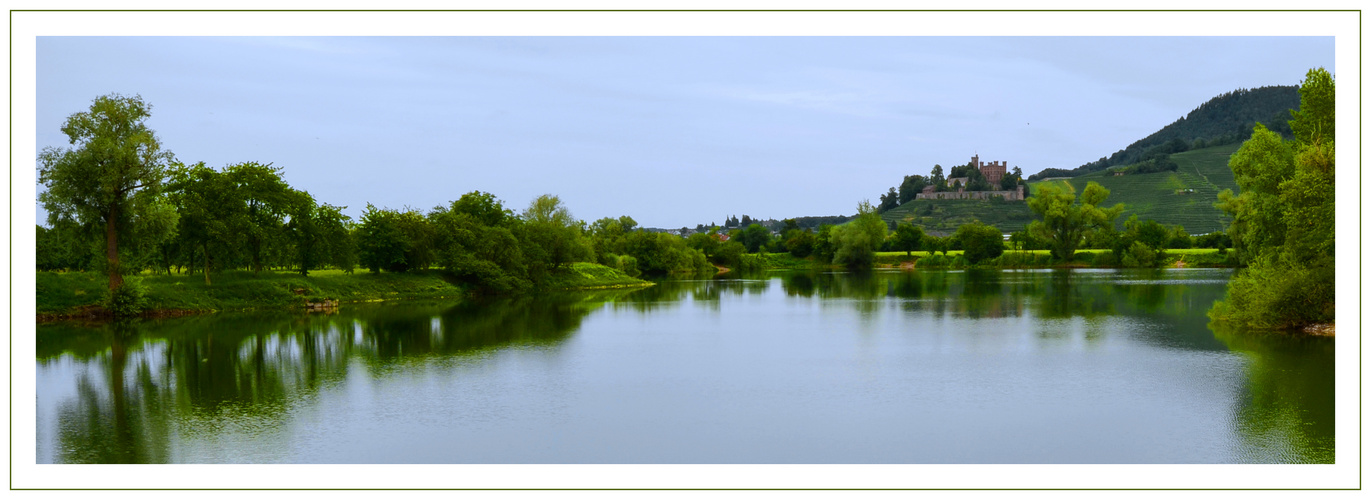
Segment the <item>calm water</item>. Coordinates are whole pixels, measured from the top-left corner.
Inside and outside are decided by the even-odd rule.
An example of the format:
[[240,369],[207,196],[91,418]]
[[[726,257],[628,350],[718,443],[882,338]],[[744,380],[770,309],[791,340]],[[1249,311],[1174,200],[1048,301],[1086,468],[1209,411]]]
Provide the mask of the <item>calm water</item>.
[[674,281],[646,289],[459,303],[419,302],[346,306],[335,316],[276,313],[224,314],[117,326],[41,325],[37,341],[37,458],[45,462],[391,463],[1332,463],[1334,454],[1333,340],[1210,329],[1204,312],[1223,292],[1227,270],[1107,271],[878,272],[870,275],[784,273],[748,280]]

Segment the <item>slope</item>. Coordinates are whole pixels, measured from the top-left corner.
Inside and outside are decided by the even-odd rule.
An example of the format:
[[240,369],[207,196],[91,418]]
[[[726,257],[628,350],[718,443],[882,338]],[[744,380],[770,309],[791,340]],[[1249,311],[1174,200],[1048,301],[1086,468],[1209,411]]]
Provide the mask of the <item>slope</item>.
[[1238,189],[1227,163],[1229,157],[1241,144],[1229,144],[1220,146],[1177,153],[1170,156],[1178,165],[1178,171],[1115,176],[1112,170],[1094,172],[1071,178],[1030,183],[1030,191],[1035,192],[1044,185],[1054,185],[1077,193],[1089,182],[1096,182],[1111,191],[1106,206],[1124,202],[1126,209],[1119,223],[1135,213],[1142,220],[1152,219],[1164,224],[1181,224],[1189,233],[1196,234],[1222,230],[1228,220],[1221,211],[1213,206],[1217,199],[1217,194],[1224,189],[1231,189],[1236,193]]

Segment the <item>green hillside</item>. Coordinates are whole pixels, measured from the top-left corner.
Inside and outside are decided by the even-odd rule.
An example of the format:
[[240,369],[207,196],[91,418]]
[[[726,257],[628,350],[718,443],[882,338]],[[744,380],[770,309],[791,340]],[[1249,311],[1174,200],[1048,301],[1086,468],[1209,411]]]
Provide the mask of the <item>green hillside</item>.
[[925,231],[943,235],[953,233],[958,226],[976,220],[993,226],[1006,233],[1022,230],[1035,217],[1023,201],[947,200],[924,200],[916,199],[882,213],[882,218],[888,222],[898,222],[907,221],[923,227]]
[[1189,151],[1170,155],[1179,167],[1177,171],[1117,176],[1110,170],[1095,172],[1068,179],[1043,181],[1030,184],[1030,191],[1035,191],[1043,185],[1052,184],[1077,192],[1093,180],[1111,191],[1105,205],[1124,203],[1127,208],[1119,222],[1136,213],[1140,219],[1152,219],[1164,224],[1181,224],[1192,234],[1223,230],[1228,219],[1213,205],[1217,200],[1217,193],[1225,189],[1231,189],[1236,193],[1238,189],[1227,163],[1229,156],[1239,148],[1240,143],[1220,146]]

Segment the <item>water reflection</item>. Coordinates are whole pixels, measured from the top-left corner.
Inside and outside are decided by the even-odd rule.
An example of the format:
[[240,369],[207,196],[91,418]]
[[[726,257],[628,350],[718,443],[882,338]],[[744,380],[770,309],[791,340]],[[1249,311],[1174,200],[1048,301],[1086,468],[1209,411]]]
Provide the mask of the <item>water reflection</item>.
[[[664,281],[651,288],[476,301],[349,305],[336,314],[240,313],[118,324],[47,323],[37,330],[39,461],[64,463],[269,462],[346,460],[262,444],[307,441],[323,433],[309,417],[339,412],[362,423],[346,438],[381,448],[392,442],[365,433],[403,424],[406,412],[461,417],[470,434],[460,434],[446,421],[414,430],[441,449],[463,449],[448,442],[473,443],[457,458],[434,451],[439,460],[654,462],[990,462],[1244,462],[1327,463],[1333,460],[1333,340],[1235,331],[1209,324],[1203,312],[1223,294],[1226,271],[964,270],[851,274],[796,271],[721,280]],[[537,364],[493,362],[508,353],[536,353],[558,368],[530,376]],[[400,391],[386,417],[377,417],[376,401],[382,391]],[[523,442],[531,451],[523,455],[479,454]],[[620,443],[619,456],[594,448],[605,442]],[[656,444],[642,449],[626,445],[645,438]],[[454,406],[433,406],[435,394]]]
[[152,321],[99,324],[60,323],[41,327],[38,335],[39,371],[75,368],[76,396],[56,405],[56,444],[49,461],[67,463],[161,463],[174,460],[169,447],[176,437],[213,436],[229,421],[239,431],[270,432],[284,425],[293,404],[309,398],[318,389],[347,377],[352,360],[362,360],[372,376],[421,359],[475,355],[484,350],[515,346],[554,347],[573,333],[589,312],[630,292],[608,291],[582,294],[467,301],[456,305],[441,303],[409,303],[372,306],[356,305],[332,316],[283,313],[235,313]]
[[1216,337],[1232,350],[1245,354],[1251,359],[1246,368],[1245,384],[1236,417],[1236,423],[1245,439],[1241,451],[1244,461],[1260,462],[1273,455],[1286,463],[1334,463],[1334,386],[1333,339],[1239,329],[1223,323],[1212,323],[1211,327]]

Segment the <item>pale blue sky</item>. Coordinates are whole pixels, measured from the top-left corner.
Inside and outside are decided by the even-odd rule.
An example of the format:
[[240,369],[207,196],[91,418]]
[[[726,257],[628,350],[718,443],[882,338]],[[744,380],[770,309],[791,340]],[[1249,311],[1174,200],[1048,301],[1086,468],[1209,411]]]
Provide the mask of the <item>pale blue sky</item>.
[[759,218],[851,214],[860,200],[877,198],[907,174],[927,174],[934,164],[961,165],[978,152],[984,161],[1002,160],[1031,174],[1047,167],[1071,168],[1121,149],[1225,91],[1273,85],[1297,85],[1310,67],[1333,68],[1333,37],[282,37],[40,37],[37,46],[37,148],[66,145],[60,122],[104,93],[140,94],[154,106],[150,125],[180,161],[218,166],[247,161],[275,163],[291,185],[358,216],[365,205],[429,209],[473,190],[492,192],[517,212],[539,194],[556,193],[581,220],[629,214],[645,226],[679,228],[745,214]]

